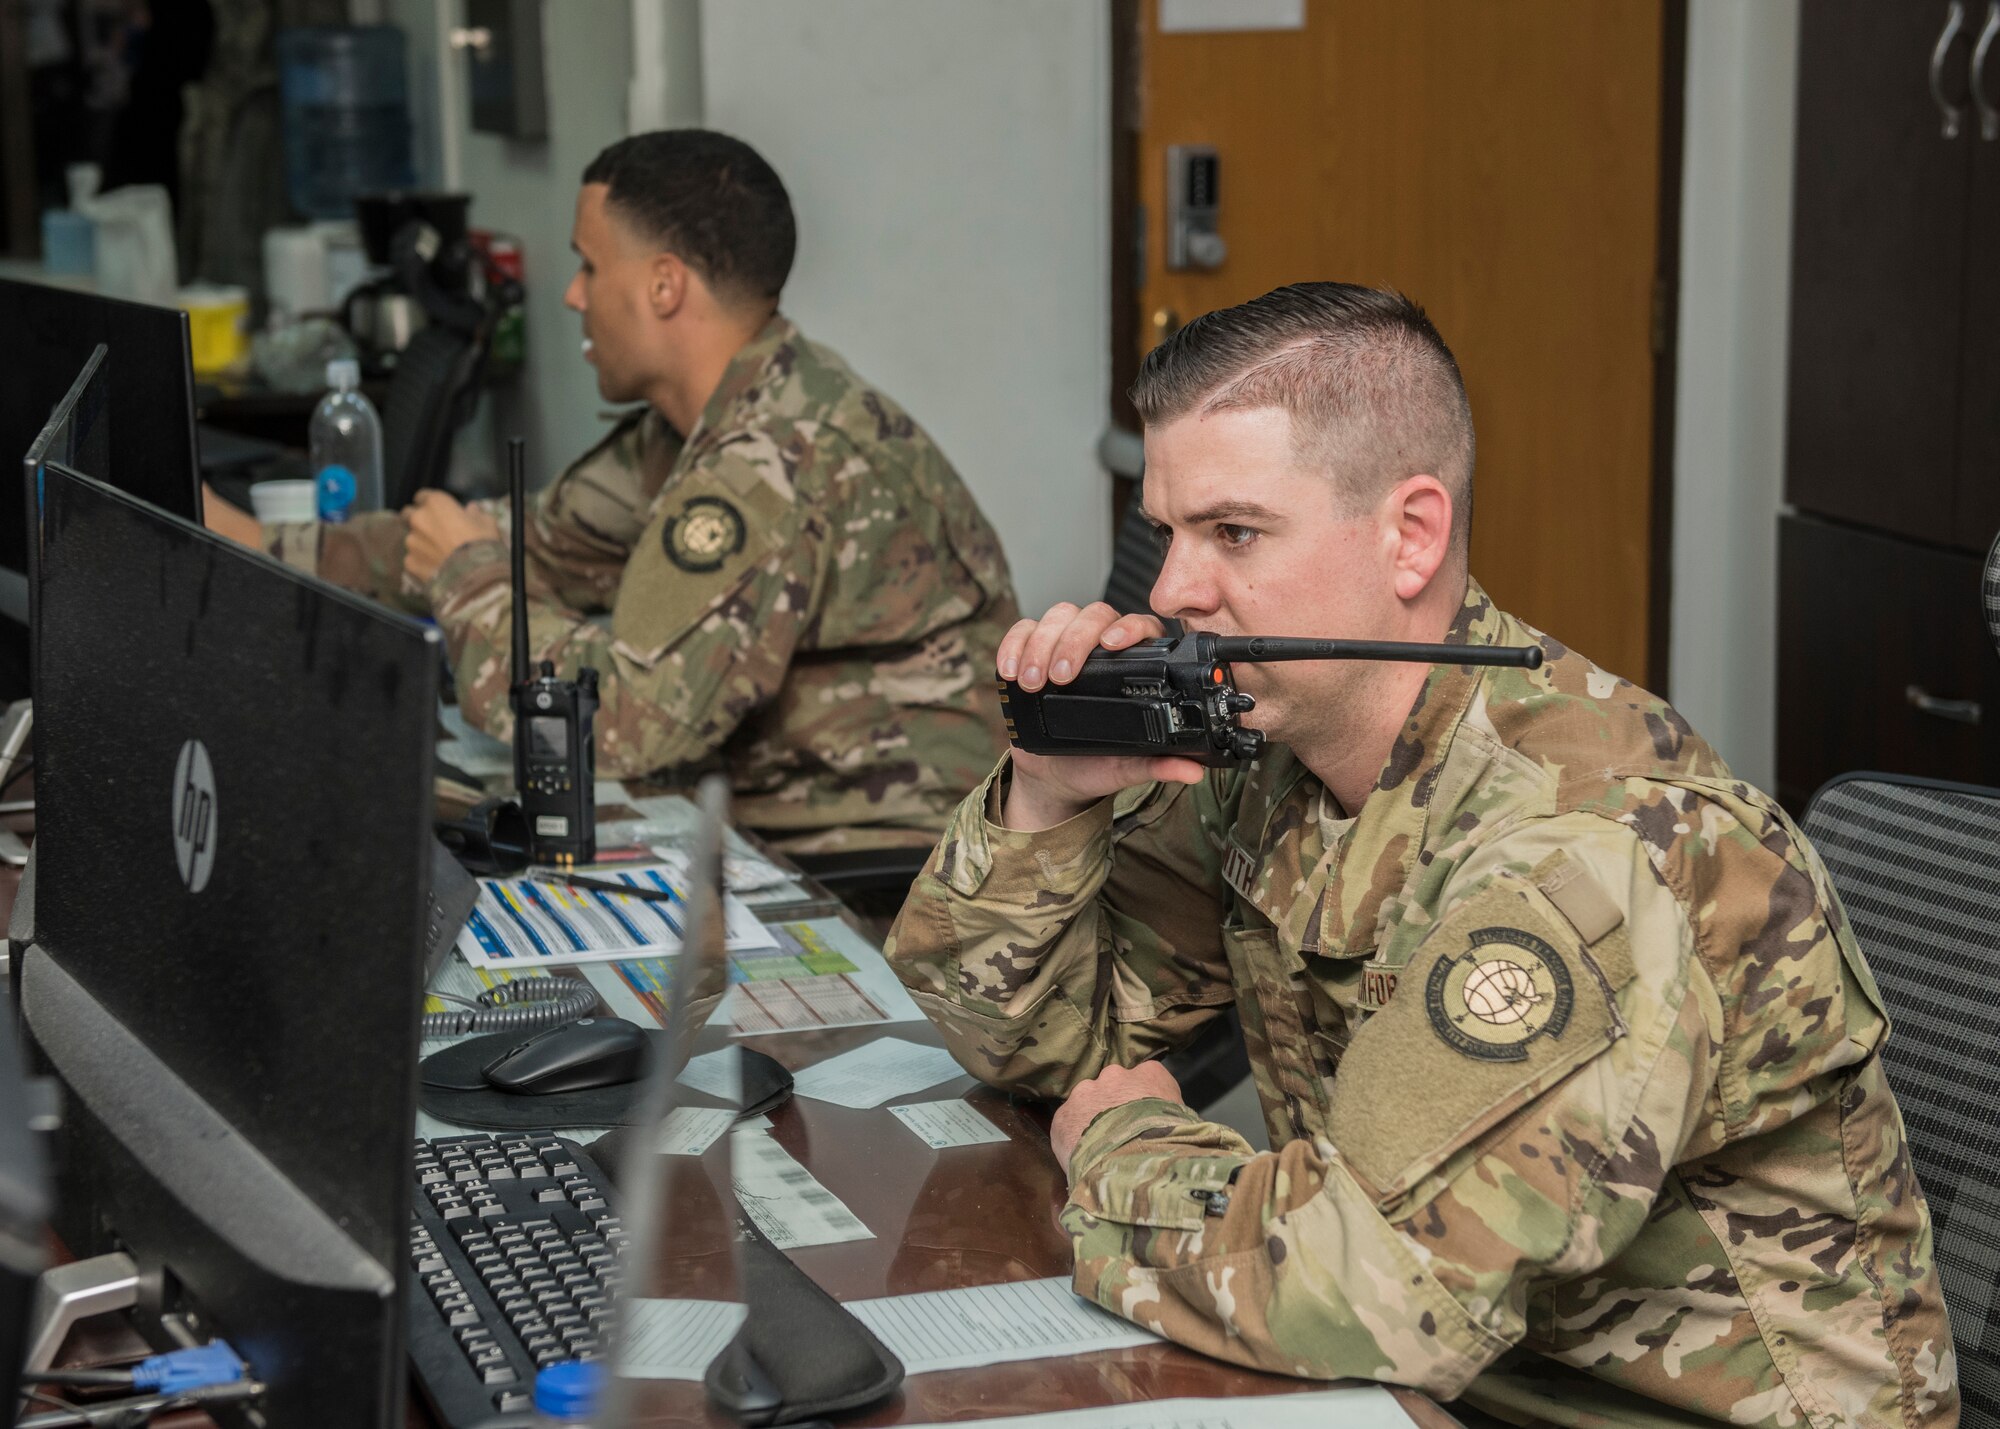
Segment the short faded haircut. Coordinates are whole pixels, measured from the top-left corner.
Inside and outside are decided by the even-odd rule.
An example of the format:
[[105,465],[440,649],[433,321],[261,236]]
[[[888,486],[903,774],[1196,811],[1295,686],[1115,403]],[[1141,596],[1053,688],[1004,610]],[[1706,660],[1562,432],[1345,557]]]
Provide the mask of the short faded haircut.
[[748,143],[717,131],[688,128],[635,134],[606,147],[585,169],[581,183],[608,185],[607,205],[639,234],[685,261],[725,302],[776,303],[792,268],[796,248],[796,221],[784,184],[768,162]]
[[1435,475],[1453,497],[1452,550],[1463,557],[1469,540],[1475,443],[1469,404],[1456,360],[1421,307],[1401,293],[1338,282],[1311,282],[1285,286],[1242,304],[1208,313],[1181,328],[1148,354],[1130,393],[1139,415],[1151,427],[1194,413],[1276,407],[1290,414],[1298,460],[1333,479],[1340,516],[1360,515],[1397,483],[1417,473]]

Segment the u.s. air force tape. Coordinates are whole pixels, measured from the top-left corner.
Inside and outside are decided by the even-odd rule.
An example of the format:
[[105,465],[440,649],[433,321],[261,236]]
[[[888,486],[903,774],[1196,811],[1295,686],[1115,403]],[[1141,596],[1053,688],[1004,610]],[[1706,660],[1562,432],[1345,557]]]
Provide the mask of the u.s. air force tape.
[[668,520],[663,531],[663,542],[667,556],[677,566],[691,573],[708,573],[719,569],[743,548],[746,540],[746,525],[743,517],[735,505],[722,497],[703,495],[690,498],[679,513]]

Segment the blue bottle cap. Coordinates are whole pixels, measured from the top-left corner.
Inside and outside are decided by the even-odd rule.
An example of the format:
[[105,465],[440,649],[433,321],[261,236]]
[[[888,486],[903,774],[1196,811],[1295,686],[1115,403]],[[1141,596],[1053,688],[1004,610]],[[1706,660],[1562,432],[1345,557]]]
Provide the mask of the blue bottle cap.
[[554,1416],[577,1417],[593,1413],[602,1392],[605,1376],[600,1364],[583,1361],[571,1361],[555,1364],[541,1370],[536,1376],[534,1392],[535,1409]]

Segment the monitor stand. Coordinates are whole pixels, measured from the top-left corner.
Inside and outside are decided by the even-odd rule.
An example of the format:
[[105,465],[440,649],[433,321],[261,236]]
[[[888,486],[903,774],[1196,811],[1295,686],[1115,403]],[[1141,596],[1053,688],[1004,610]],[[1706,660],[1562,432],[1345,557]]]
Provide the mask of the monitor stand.
[[24,1373],[35,1374],[48,1370],[70,1330],[80,1321],[100,1314],[131,1309],[137,1304],[139,1271],[129,1254],[114,1252],[46,1269],[38,1278],[28,1328]]

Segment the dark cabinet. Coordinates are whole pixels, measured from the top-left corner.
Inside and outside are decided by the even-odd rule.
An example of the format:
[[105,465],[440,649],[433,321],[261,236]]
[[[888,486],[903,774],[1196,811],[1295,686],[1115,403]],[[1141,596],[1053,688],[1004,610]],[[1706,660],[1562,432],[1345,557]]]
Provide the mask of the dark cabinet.
[[1827,777],[1861,767],[2000,784],[2000,662],[1979,615],[1979,558],[2000,528],[2000,0],[1814,0],[1801,7],[1785,494],[1795,512],[1780,528],[1779,794],[1795,808]]
[[1780,520],[1779,798],[1796,811],[1816,788],[1837,774],[1868,768],[2000,786],[2000,662],[1985,631],[1980,604],[1981,558],[1804,516]]
[[1800,506],[1920,538],[1944,540],[1952,526],[1959,440],[1961,343],[1970,152],[1978,144],[1961,123],[1959,137],[1948,141],[1925,79],[1952,1],[1811,0],[1801,11],[1787,442],[1787,499]]

